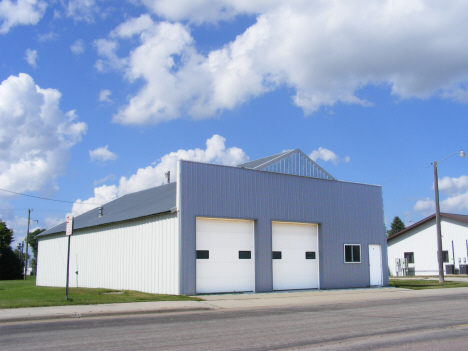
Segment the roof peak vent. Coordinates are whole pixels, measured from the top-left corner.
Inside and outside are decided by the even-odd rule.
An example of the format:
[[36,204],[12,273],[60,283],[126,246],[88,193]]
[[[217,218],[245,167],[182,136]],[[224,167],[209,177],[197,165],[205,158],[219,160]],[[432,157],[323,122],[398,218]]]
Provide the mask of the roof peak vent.
[[99,217],[102,217],[103,215],[103,206],[99,206],[98,211],[99,209]]

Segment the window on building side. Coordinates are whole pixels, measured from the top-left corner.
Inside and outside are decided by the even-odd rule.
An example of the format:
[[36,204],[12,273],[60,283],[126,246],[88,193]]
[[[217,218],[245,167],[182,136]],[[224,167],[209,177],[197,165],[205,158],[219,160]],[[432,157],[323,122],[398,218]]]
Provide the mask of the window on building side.
[[448,251],[443,251],[443,262],[449,262],[449,255]]
[[351,245],[345,244],[344,247],[344,253],[345,263],[360,263],[361,261],[361,249],[360,245]]
[[412,252],[405,252],[404,255],[404,257],[407,261],[407,263],[414,263],[414,253]]

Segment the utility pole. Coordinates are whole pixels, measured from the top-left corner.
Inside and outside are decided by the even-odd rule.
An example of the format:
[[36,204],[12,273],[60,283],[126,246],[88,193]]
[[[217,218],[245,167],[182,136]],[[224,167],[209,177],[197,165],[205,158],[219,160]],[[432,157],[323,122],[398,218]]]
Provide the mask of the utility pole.
[[30,214],[32,210],[30,209],[28,209],[28,222],[27,226],[26,243],[26,254],[25,261],[24,276],[24,280],[26,280],[27,271],[28,259],[28,250],[29,234],[30,216]]
[[460,157],[465,157],[465,153],[462,149],[460,152],[456,152],[450,155],[438,162],[436,161],[433,162],[434,181],[435,203],[436,226],[437,240],[437,254],[439,270],[439,283],[444,283],[443,258],[443,252],[442,243],[440,211],[439,200],[438,177],[438,164],[452,156],[456,154],[460,154]]
[[23,264],[24,256],[23,252],[24,248],[24,241],[21,243],[19,243],[20,256],[20,261],[22,269],[23,269]]

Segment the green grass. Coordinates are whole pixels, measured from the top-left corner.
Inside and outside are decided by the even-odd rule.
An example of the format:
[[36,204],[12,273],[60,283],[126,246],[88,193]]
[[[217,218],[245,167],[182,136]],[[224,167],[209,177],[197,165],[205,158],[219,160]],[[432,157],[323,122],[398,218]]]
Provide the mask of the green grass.
[[439,280],[417,279],[406,278],[404,279],[390,279],[389,282],[390,286],[393,286],[397,288],[403,288],[416,290],[429,289],[454,288],[463,287],[468,287],[468,282],[454,281],[446,281],[442,284],[437,281]]
[[[27,281],[21,280],[0,281],[0,309],[11,308],[74,305],[105,304],[112,303],[139,302],[150,301],[188,301],[186,300],[199,301],[203,299],[190,297],[182,295],[178,296],[172,295],[152,294],[135,291],[122,291],[106,289],[69,288],[68,300],[65,300],[66,290],[63,286],[59,288],[53,287],[41,287],[35,285],[35,277],[27,277]],[[120,294],[105,294],[111,292],[123,292]]]

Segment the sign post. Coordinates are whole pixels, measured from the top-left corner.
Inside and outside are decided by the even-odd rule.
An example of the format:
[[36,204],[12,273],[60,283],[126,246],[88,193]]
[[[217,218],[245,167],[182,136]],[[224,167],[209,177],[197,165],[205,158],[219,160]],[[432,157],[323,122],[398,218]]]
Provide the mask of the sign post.
[[68,236],[68,246],[67,265],[66,285],[66,300],[68,300],[69,277],[69,271],[70,251],[70,240],[73,230],[73,221],[74,217],[72,216],[67,216],[66,229],[66,236]]

